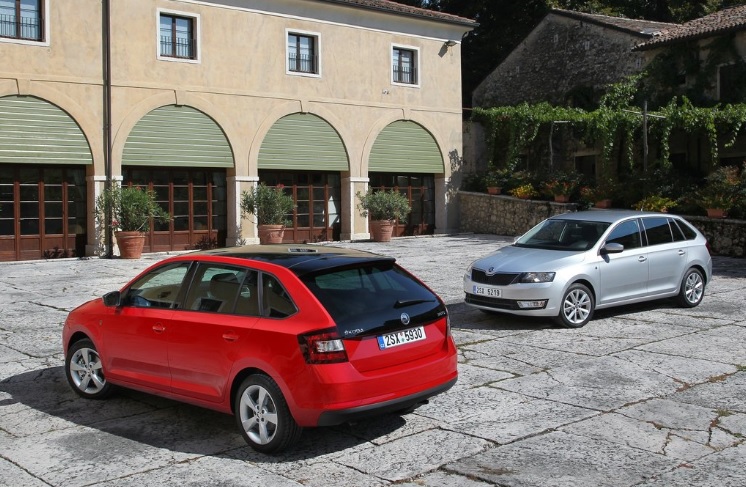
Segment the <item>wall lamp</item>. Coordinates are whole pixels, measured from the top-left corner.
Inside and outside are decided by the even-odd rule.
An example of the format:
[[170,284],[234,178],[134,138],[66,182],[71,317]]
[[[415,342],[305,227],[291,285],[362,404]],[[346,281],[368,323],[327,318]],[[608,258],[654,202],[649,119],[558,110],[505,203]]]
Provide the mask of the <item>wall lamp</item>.
[[443,44],[448,48],[455,46],[457,43],[456,41],[452,40],[448,40]]

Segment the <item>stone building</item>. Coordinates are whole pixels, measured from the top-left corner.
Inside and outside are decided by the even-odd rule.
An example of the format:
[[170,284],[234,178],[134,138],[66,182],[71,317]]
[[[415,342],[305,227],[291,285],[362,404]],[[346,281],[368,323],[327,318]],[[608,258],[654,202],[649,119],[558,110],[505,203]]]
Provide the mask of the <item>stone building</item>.
[[[633,51],[644,55],[646,64],[659,56],[664,56],[673,52],[693,53],[697,63],[678,63],[677,70],[679,86],[674,87],[673,94],[685,94],[693,88],[699,97],[710,103],[746,103],[746,4],[722,10],[665,30],[659,35],[634,47]],[[673,135],[671,145],[672,159],[675,165],[704,175],[719,165],[740,165],[746,162],[746,136],[742,130],[732,145],[720,140],[718,151],[719,160],[711,161],[711,153],[707,148],[709,144],[704,135],[696,136],[681,133]]]
[[298,204],[285,238],[291,242],[368,238],[368,222],[357,212],[355,195],[371,186],[394,187],[408,195],[414,208],[410,221],[398,233],[447,232],[458,225],[449,186],[451,174],[450,155],[462,153],[461,68],[461,38],[477,24],[472,20],[381,0],[32,0],[0,2],[0,184],[0,261],[90,255],[101,251],[102,233],[94,217],[94,202],[108,181],[152,187],[174,220],[151,228],[145,251],[183,250],[206,244],[221,246],[256,241],[256,224],[240,215],[239,195],[259,182],[283,184]]
[[484,107],[514,105],[525,102],[532,103],[545,101],[557,105],[574,105],[583,106],[594,100],[603,87],[621,80],[628,75],[638,73],[645,65],[646,57],[641,53],[632,51],[633,47],[652,38],[658,33],[675,25],[643,20],[638,20],[552,9],[529,34],[478,86],[473,93],[473,106]]

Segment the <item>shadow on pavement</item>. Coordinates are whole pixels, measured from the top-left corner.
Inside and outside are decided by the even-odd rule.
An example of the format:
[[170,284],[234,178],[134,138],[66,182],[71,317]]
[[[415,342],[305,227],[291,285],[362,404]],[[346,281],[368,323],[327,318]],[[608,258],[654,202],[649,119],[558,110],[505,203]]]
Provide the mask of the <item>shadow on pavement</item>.
[[[352,425],[342,425],[337,427],[305,429],[299,443],[281,455],[271,456],[258,453],[247,446],[239,432],[233,416],[120,387],[107,400],[90,400],[81,398],[72,391],[66,380],[63,367],[51,367],[12,376],[0,382],[0,392],[11,396],[1,400],[0,404],[17,417],[8,431],[14,438],[70,428],[70,424],[94,429],[115,436],[110,441],[119,448],[126,440],[172,451],[202,455],[228,455],[257,462],[297,461],[343,450],[391,434],[406,424],[406,419],[398,415],[385,415]],[[84,430],[78,429],[69,433],[69,448],[74,451],[79,443],[93,435]],[[45,421],[38,421],[38,416],[26,407],[52,417]],[[134,451],[140,450],[135,443],[123,446]]]

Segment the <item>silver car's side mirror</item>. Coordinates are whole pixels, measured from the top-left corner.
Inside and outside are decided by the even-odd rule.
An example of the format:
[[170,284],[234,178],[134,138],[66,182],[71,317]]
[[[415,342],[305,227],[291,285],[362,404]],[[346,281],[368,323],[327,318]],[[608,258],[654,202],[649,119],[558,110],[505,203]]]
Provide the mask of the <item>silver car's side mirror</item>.
[[108,293],[103,296],[103,302],[105,306],[110,307],[117,307],[121,306],[121,291],[114,291]]
[[607,243],[600,249],[603,254],[621,253],[624,249],[623,245],[619,243],[611,242],[612,243]]

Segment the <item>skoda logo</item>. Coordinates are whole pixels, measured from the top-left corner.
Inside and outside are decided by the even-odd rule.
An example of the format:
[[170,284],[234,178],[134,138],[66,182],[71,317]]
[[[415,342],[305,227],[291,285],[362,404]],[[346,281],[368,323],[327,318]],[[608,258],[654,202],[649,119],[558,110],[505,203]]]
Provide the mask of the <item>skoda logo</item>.
[[407,325],[410,323],[410,316],[406,313],[402,313],[400,317],[402,324]]
[[486,272],[487,275],[494,275],[495,271],[494,265],[493,267],[492,265]]

